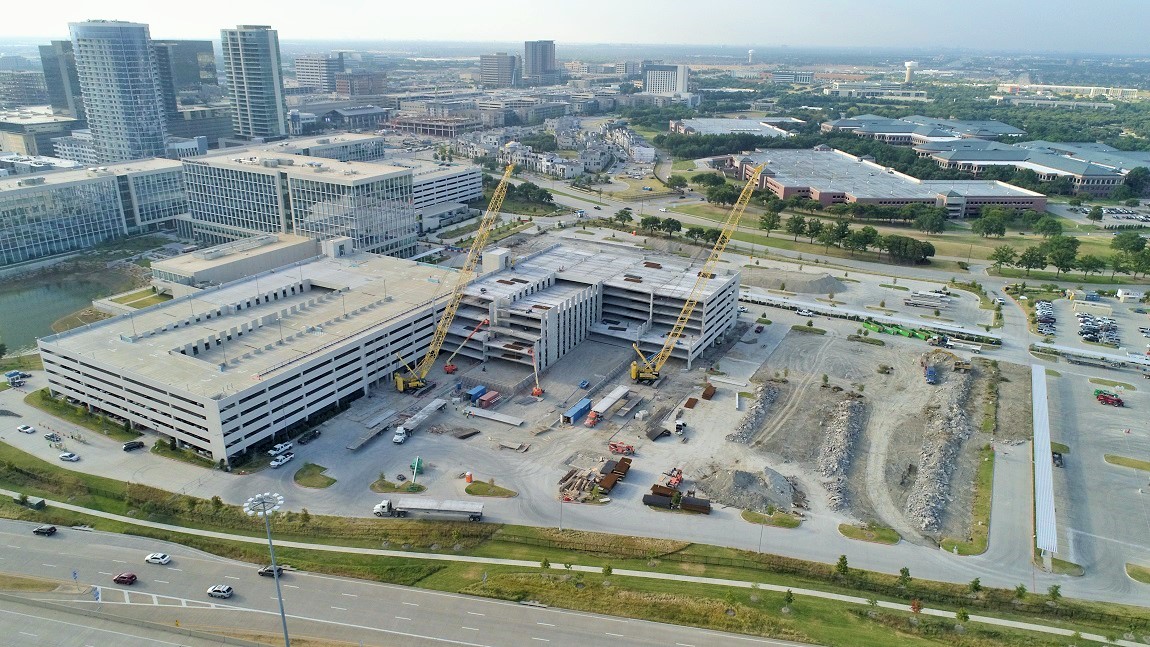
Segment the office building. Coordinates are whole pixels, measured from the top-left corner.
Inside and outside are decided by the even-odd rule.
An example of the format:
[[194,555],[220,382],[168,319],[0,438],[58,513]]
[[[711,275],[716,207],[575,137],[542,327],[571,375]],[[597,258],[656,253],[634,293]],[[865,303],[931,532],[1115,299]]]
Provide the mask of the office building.
[[223,29],[221,35],[225,76],[232,105],[233,133],[239,137],[257,141],[281,138],[287,135],[288,123],[281,68],[278,32],[267,26],[241,25],[234,29]]
[[770,74],[772,84],[790,84],[809,85],[813,83],[814,79],[814,72],[792,71],[773,71]]
[[14,70],[0,70],[0,106],[7,108],[13,108],[44,105],[48,103],[48,97],[44,74],[38,71]]
[[354,71],[335,74],[336,93],[342,95],[350,97],[367,96],[375,96],[383,94],[387,91],[386,73],[381,71]]
[[0,152],[0,177],[4,177],[16,175],[30,175],[59,170],[78,170],[82,165],[77,162],[54,157],[37,155],[33,156],[12,153]]
[[151,159],[73,171],[60,171],[32,177],[20,176],[0,179],[0,266],[16,264],[87,248],[106,240],[130,234],[172,228],[175,217],[186,212],[186,200],[182,183],[182,168],[179,162],[163,159]]
[[518,85],[520,79],[519,60],[517,56],[504,53],[480,55],[480,83],[485,88],[504,88]]
[[522,75],[522,82],[533,85],[552,85],[558,81],[559,73],[556,63],[555,50],[555,44],[553,40],[525,41]]
[[218,79],[214,47],[212,41],[188,40],[154,40],[153,45],[157,50],[162,49],[167,52],[167,61],[175,91],[199,91],[204,85],[213,86],[218,85]]
[[821,124],[821,131],[825,133],[837,132],[848,133],[894,145],[919,145],[931,142],[959,139],[971,139],[994,140],[1008,138],[1018,138],[1026,135],[1025,131],[1005,123],[993,120],[954,120],[912,115],[897,119],[868,114],[828,121]]
[[75,118],[82,126],[85,121],[84,105],[71,41],[51,41],[50,45],[41,45],[39,49],[49,103],[57,114]]
[[643,67],[644,81],[644,92],[651,94],[668,95],[684,93],[688,92],[688,82],[689,68],[685,65],[648,64]]
[[336,92],[336,74],[344,73],[344,65],[342,53],[334,56],[319,54],[314,55],[303,55],[295,59],[295,68],[296,80],[299,85],[320,93],[331,93]]
[[89,129],[77,129],[65,136],[55,137],[51,139],[54,155],[61,158],[75,161],[84,165],[93,166],[101,163],[96,147],[93,135]]
[[669,130],[674,133],[690,135],[714,135],[749,134],[765,137],[791,137],[792,133],[780,127],[776,124],[785,124],[795,126],[803,125],[804,121],[789,117],[766,117],[757,119],[703,118],[691,118],[679,120],[673,120],[669,122]]
[[53,138],[65,136],[73,129],[78,127],[78,121],[72,117],[54,114],[52,110],[46,107],[0,111],[0,152],[7,152],[30,156],[45,155],[52,155],[54,151]]
[[190,221],[183,226],[186,234],[209,244],[225,243],[263,233],[293,233],[322,240],[340,237],[351,238],[357,250],[405,257],[415,252],[416,220],[412,205],[412,170],[379,163],[337,162],[327,159],[281,153],[273,149],[267,151],[229,150],[213,156],[184,160],[184,176],[188,194]]
[[98,162],[104,164],[165,155],[166,126],[155,56],[147,25],[116,21],[90,21],[69,24],[79,81],[83,95],[87,121]]
[[1105,97],[1111,99],[1137,99],[1140,91],[1136,88],[1105,87],[1097,86],[1082,86],[1039,84],[1000,84],[997,88],[997,92],[1016,94],[1025,92],[1050,95],[1064,95],[1092,97]]
[[210,147],[217,148],[220,140],[231,136],[232,130],[232,109],[229,104],[222,105],[190,106],[179,108],[175,115],[169,116],[166,123],[169,134],[176,137],[191,138],[202,136],[206,138]]
[[374,161],[384,159],[388,145],[385,137],[375,135],[344,133],[345,134],[295,139],[279,142],[264,149],[268,152],[273,152],[329,159],[341,162],[354,161]]

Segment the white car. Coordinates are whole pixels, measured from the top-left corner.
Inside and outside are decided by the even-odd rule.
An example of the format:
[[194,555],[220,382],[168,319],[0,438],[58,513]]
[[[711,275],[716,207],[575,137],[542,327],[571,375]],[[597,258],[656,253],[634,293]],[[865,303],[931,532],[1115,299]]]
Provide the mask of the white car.
[[738,306],[738,313],[745,313],[749,312],[749,308],[745,306]]
[[214,585],[207,590],[207,593],[210,597],[226,599],[231,597],[234,591],[232,587],[228,585]]
[[800,316],[805,316],[810,317],[817,316],[812,311],[805,309],[796,310],[796,314]]
[[169,563],[171,559],[169,555],[164,553],[150,553],[145,558],[145,562],[155,564],[165,565]]
[[27,425],[20,425],[16,428],[19,433],[33,434],[36,433],[36,429],[34,427]]
[[59,459],[63,461],[70,462],[78,462],[80,459],[79,455],[69,452],[64,452],[59,455]]
[[288,452],[275,457],[270,463],[271,468],[277,468],[285,464],[294,458],[294,453]]
[[267,455],[272,456],[277,456],[292,449],[293,444],[289,442],[287,443],[281,443],[276,445],[271,449],[267,451]]

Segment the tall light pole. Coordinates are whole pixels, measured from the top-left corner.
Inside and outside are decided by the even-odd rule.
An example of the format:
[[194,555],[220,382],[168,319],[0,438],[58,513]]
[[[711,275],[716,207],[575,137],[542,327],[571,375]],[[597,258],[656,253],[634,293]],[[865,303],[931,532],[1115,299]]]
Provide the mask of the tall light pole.
[[285,647],[290,647],[290,640],[287,627],[280,583],[280,576],[276,561],[270,526],[269,517],[284,505],[284,497],[277,493],[263,493],[247,499],[243,505],[244,511],[250,516],[260,516],[264,518],[267,535],[273,575],[275,581],[283,632],[284,642]]

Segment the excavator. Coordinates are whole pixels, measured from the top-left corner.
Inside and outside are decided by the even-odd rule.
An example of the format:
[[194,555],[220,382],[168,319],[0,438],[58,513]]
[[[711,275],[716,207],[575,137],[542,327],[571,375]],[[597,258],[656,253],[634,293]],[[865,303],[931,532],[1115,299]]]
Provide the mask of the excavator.
[[450,374],[457,372],[458,368],[453,362],[455,357],[466,344],[480,329],[482,327],[489,324],[489,320],[485,318],[486,319],[481,320],[464,340],[448,358],[443,368],[445,373]]
[[666,335],[662,347],[655,353],[649,357],[644,354],[636,341],[632,346],[640,358],[631,364],[631,378],[636,382],[651,383],[659,379],[661,369],[670,357],[676,344],[680,340],[696,306],[703,295],[709,279],[715,276],[715,270],[727,245],[748,205],[763,169],[763,164],[752,171],[738,199],[728,215],[717,240],[697,277],[694,287],[685,302],[671,331]]
[[498,220],[500,210],[507,193],[509,179],[515,166],[509,164],[493,194],[490,204],[481,219],[480,224],[445,309],[437,325],[431,342],[425,355],[413,368],[403,358],[396,356],[407,372],[396,372],[394,376],[396,389],[401,393],[420,389],[426,386],[426,378],[442,347],[451,324],[460,305],[464,289],[476,275],[476,269],[483,249]]

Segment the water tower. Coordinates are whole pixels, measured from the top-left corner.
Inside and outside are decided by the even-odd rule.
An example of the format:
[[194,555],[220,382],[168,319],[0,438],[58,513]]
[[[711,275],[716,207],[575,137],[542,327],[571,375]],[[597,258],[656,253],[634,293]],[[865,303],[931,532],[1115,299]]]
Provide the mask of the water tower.
[[755,52],[755,50],[753,49],[749,49],[747,53],[747,64],[749,65],[753,64],[753,60]]
[[904,64],[905,70],[905,74],[904,83],[910,85],[913,81],[913,71],[919,67],[919,63],[916,61],[906,61]]

